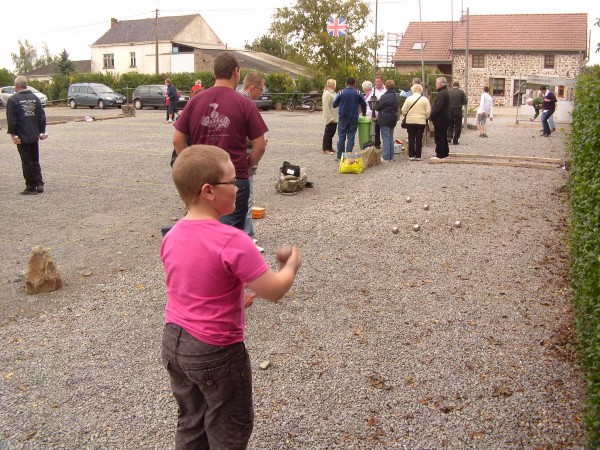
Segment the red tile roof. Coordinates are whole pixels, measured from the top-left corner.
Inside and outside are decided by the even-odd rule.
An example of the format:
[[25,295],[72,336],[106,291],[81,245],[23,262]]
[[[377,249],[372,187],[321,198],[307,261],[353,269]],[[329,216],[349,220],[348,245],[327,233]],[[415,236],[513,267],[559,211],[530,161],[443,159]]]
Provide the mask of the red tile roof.
[[[430,62],[450,62],[450,41],[452,22],[422,22],[423,43],[425,43],[423,51],[423,60]],[[408,63],[421,61],[421,49],[412,49],[413,45],[421,42],[421,27],[419,22],[410,22],[400,42],[394,58],[394,62],[399,62]]]
[[[470,15],[469,20],[469,49],[480,51],[543,52],[547,51],[558,52],[585,52],[587,48],[587,13],[580,14],[492,15]],[[423,22],[424,60],[430,63],[451,62],[450,49],[453,45],[454,50],[465,51],[466,25],[464,21],[454,21],[454,40],[451,39],[452,22]],[[421,42],[420,22],[410,22],[406,30],[394,57],[394,62],[409,63],[421,61],[421,50],[412,50],[413,44]]]
[[[562,14],[478,15],[469,16],[469,49],[475,50],[498,51],[538,51],[569,52],[587,51],[587,13],[580,14]],[[454,48],[465,50],[465,41],[466,27],[464,22],[455,28]]]

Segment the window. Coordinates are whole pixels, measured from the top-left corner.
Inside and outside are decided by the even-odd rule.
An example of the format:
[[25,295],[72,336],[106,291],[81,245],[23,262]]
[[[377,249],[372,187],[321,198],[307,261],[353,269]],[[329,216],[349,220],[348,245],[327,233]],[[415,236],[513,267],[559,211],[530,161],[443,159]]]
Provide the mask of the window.
[[130,52],[130,67],[136,67],[136,56],[135,52]]
[[103,57],[103,61],[104,65],[103,68],[108,69],[114,69],[114,54],[104,54]]
[[485,63],[485,55],[479,54],[476,54],[472,55],[472,67],[475,68],[483,68]]
[[544,68],[547,69],[554,69],[555,67],[555,59],[554,55],[545,55],[544,58]]
[[414,42],[412,46],[411,50],[418,50],[425,49],[425,42]]
[[505,79],[503,78],[491,78],[490,80],[491,94],[494,96],[504,96],[505,92]]
[[557,97],[562,98],[566,97],[565,96],[565,86],[563,86],[559,85],[558,87],[557,85]]

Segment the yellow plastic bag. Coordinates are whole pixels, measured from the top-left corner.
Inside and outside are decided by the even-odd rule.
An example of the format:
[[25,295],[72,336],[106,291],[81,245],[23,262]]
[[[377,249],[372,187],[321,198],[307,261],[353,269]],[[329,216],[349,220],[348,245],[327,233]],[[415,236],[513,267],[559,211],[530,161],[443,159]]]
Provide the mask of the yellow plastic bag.
[[351,152],[347,153],[343,153],[340,162],[339,171],[340,173],[359,174],[363,173],[363,164],[362,155],[358,152]]

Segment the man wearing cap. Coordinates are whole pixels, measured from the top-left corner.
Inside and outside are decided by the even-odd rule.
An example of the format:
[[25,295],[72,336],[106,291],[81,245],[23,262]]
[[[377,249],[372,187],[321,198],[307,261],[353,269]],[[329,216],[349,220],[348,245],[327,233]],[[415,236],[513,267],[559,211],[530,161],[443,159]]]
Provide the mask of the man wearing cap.
[[346,79],[346,87],[339,92],[333,102],[333,107],[338,109],[339,116],[338,127],[337,160],[340,160],[343,152],[350,152],[353,150],[356,132],[358,127],[358,109],[361,107],[362,115],[365,116],[367,107],[365,99],[360,92],[355,87],[355,79],[351,77]]
[[551,132],[550,126],[548,122],[549,118],[554,114],[557,99],[554,93],[548,90],[546,86],[542,86],[540,90],[542,97],[542,112],[541,120],[543,127],[543,134],[539,135],[546,137],[550,136]]

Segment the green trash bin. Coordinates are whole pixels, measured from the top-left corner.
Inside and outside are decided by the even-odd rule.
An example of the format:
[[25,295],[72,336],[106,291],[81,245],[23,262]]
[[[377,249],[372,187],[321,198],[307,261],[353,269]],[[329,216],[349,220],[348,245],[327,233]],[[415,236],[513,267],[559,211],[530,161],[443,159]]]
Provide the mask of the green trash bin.
[[371,140],[370,127],[371,129],[371,118],[369,117],[360,115],[358,120],[358,124],[359,144],[361,150],[363,149],[363,145],[368,141]]

